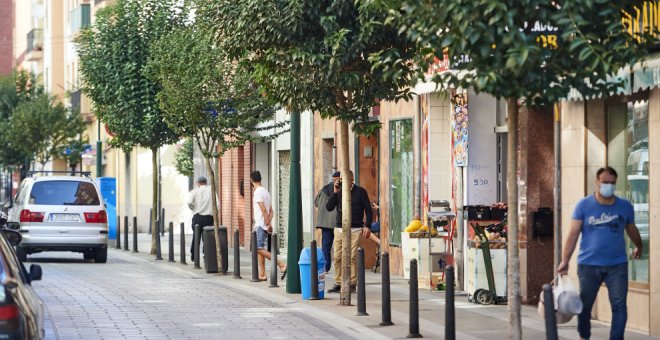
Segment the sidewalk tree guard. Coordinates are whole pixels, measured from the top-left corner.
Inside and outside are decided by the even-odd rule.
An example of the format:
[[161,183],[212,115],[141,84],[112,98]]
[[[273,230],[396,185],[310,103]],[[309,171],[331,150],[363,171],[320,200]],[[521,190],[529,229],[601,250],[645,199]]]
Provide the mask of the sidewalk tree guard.
[[[378,100],[411,99],[410,89],[413,78],[408,62],[418,50],[394,28],[383,23],[387,15],[385,6],[377,6],[372,2],[356,2],[352,0],[323,1],[303,0],[286,2],[273,0],[255,1],[210,0],[199,3],[199,12],[208,12],[205,16],[215,29],[215,35],[221,44],[234,58],[252,64],[258,81],[269,98],[285,107],[291,114],[291,153],[298,152],[300,139],[298,127],[299,113],[309,110],[326,118],[340,119],[347,136],[349,125],[357,134],[368,134],[378,128],[378,123],[369,123],[369,113]],[[296,259],[302,248],[302,224],[299,169],[298,162],[292,158],[289,222],[287,293],[300,293],[299,271],[290,269],[297,268]],[[369,57],[377,54],[395,61],[393,71],[383,72],[373,69]],[[350,285],[346,280],[342,285],[340,300],[342,305],[350,305]],[[349,244],[350,214],[342,220],[345,244]],[[342,199],[342,207],[350,207],[350,190],[342,190],[346,194]],[[348,158],[348,144],[344,142],[340,157]],[[343,278],[350,280],[350,273],[345,266]],[[349,253],[344,251],[344,263],[350,262]],[[346,159],[341,165],[344,170],[350,168]]]
[[[585,98],[607,96],[622,89],[624,78],[605,79],[624,67],[635,64],[644,58],[656,40],[647,34],[633,32],[630,21],[623,21],[624,12],[635,13],[637,8],[642,8],[643,1],[612,2],[583,0],[562,3],[560,7],[551,2],[539,0],[502,2],[495,0],[469,2],[457,0],[438,2],[423,2],[408,0],[383,1],[375,0],[379,4],[389,7],[389,21],[395,24],[414,42],[428,47],[427,53],[414,59],[422,71],[427,70],[435,57],[440,60],[447,58],[451,71],[435,75],[434,79],[442,89],[455,88],[472,88],[478,93],[482,92],[506,99],[509,131],[508,216],[509,229],[508,248],[508,292],[510,329],[513,340],[522,338],[520,307],[518,188],[517,178],[518,124],[518,105],[547,107],[566,98],[573,88]],[[386,71],[391,69],[391,61],[381,58],[379,67]]]
[[[280,128],[282,124],[277,125],[269,124],[274,114],[274,106],[256,90],[251,70],[231,62],[223,51],[215,45],[213,36],[206,26],[203,17],[197,17],[194,23],[190,26],[175,29],[152,45],[153,56],[147,67],[147,74],[152,80],[161,84],[162,88],[157,97],[160,108],[164,114],[165,121],[176,134],[193,140],[203,155],[211,186],[213,208],[214,226],[222,224],[219,217],[217,197],[218,188],[213,162],[222,156],[225,152],[251,141],[260,141],[267,138],[258,136],[258,132],[265,130],[268,138],[277,137],[276,133],[269,131],[275,127]],[[217,258],[221,259],[219,231],[216,227],[214,234]]]
[[156,96],[162,85],[147,78],[145,72],[148,60],[152,57],[149,47],[161,37],[177,27],[182,27],[188,19],[188,13],[180,0],[144,0],[140,1],[118,0],[113,4],[96,12],[96,20],[93,26],[81,30],[80,34],[75,40],[80,64],[81,91],[93,101],[94,114],[116,135],[108,142],[112,147],[119,148],[128,153],[136,147],[148,148],[152,153],[152,185],[153,191],[151,224],[154,229],[152,233],[151,254],[155,256],[157,227],[156,223],[158,194],[158,170],[157,161],[158,151],[161,146],[172,144],[179,140],[179,136],[164,123],[163,114],[157,103]]

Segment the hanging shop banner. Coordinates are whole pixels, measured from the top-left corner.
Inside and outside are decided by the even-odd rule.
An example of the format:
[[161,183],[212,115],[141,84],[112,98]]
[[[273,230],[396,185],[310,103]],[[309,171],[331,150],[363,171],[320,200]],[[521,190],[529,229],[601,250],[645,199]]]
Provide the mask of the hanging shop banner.
[[422,221],[427,221],[428,217],[429,189],[429,171],[430,157],[429,159],[430,151],[429,138],[430,116],[429,112],[430,108],[430,95],[420,95],[421,115],[421,156],[422,186],[421,190],[422,196]]
[[468,131],[469,122],[468,111],[468,100],[467,93],[461,93],[452,95],[450,108],[451,112],[451,129],[454,166],[463,167],[468,165],[468,150],[469,146]]

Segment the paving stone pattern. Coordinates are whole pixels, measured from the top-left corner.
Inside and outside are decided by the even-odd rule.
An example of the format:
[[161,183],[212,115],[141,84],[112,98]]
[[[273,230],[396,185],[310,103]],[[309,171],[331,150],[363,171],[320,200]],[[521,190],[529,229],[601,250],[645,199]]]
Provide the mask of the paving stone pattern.
[[31,256],[29,261],[41,263],[44,271],[44,279],[34,285],[46,305],[51,329],[47,331],[47,337],[55,339],[239,339],[256,338],[279,339],[347,339],[347,335],[325,323],[301,312],[283,307],[258,296],[252,296],[212,278],[179,272],[168,271],[164,263],[154,263],[135,257],[127,258],[128,254],[110,252],[108,264],[85,263],[78,254],[50,253]]

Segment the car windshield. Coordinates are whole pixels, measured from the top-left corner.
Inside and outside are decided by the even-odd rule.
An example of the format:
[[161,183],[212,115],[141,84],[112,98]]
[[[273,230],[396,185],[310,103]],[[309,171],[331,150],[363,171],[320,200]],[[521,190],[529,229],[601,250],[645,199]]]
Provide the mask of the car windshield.
[[50,205],[100,205],[100,200],[98,194],[93,184],[88,182],[70,181],[42,181],[35,182],[30,193],[29,204]]

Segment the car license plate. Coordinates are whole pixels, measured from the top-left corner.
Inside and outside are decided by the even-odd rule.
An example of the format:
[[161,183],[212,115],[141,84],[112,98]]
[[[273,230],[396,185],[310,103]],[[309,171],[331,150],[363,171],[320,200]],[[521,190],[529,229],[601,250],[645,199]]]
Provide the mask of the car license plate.
[[50,214],[49,219],[49,221],[56,222],[79,222],[81,217],[77,214],[59,214],[55,213],[57,214]]

